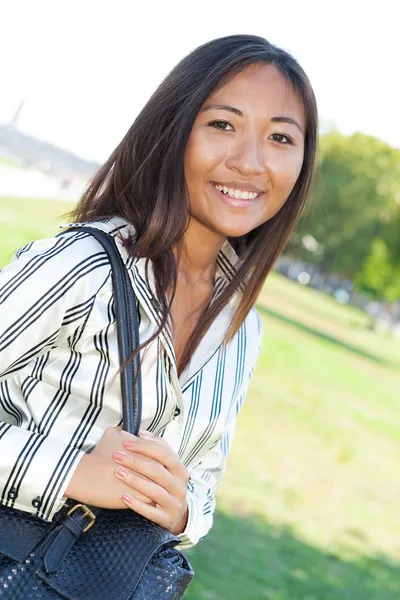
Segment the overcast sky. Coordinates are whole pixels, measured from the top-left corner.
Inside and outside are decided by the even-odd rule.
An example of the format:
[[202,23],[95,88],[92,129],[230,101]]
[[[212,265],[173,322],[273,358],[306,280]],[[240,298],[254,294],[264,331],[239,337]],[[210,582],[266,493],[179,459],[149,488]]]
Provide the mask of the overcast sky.
[[400,0],[334,0],[245,0],[241,2],[221,0],[106,1],[78,0],[11,0],[0,11],[2,26],[0,41],[0,124],[11,119],[22,97],[26,96],[26,102],[21,112],[18,126],[21,130],[57,144],[88,159],[105,160],[120,140],[140,109],[161,80],[184,55],[200,44],[217,37],[237,33],[247,33],[260,35],[291,52],[307,71],[316,92],[322,124],[335,124],[345,135],[357,130],[379,137],[396,147],[400,147],[399,36]]

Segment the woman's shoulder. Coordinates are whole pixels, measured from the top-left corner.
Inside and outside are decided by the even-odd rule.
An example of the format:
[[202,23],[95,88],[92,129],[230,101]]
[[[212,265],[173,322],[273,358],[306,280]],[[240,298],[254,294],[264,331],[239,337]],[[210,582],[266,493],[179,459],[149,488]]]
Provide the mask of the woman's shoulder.
[[63,224],[59,227],[64,230],[57,234],[57,238],[68,235],[73,235],[78,239],[83,241],[84,246],[89,247],[92,249],[100,245],[98,241],[86,231],[79,231],[83,228],[88,229],[86,228],[96,229],[105,232],[116,240],[117,244],[121,242],[122,238],[134,233],[133,227],[122,217],[109,217],[109,218],[93,221]]
[[132,258],[125,247],[124,243],[124,239],[135,235],[134,227],[122,217],[116,216],[94,221],[64,224],[60,226],[64,230],[56,237],[74,235],[76,239],[79,239],[79,246],[83,247],[85,252],[92,252],[101,248],[101,245],[94,236],[86,231],[79,231],[83,228],[96,229],[102,231],[110,236],[114,238],[117,247],[121,255],[125,262]]
[[85,228],[98,229],[114,237],[121,252],[125,252],[119,236],[123,231],[129,229],[129,224],[124,220],[116,217],[97,221],[77,223],[70,223],[59,225],[61,231],[50,237],[33,241],[16,251],[12,261],[19,260],[28,261],[35,258],[38,264],[48,263],[61,270],[75,264],[82,264],[86,261],[96,262],[96,258],[106,255],[102,246]]
[[[52,237],[40,239],[27,244],[15,252],[10,264],[1,271],[1,279],[4,285],[16,286],[20,289],[32,289],[32,287],[44,289],[51,288],[55,290],[84,289],[85,293],[96,294],[99,289],[109,277],[111,268],[107,255],[100,243],[92,236],[81,229],[83,225],[103,230],[109,234],[117,236],[118,232],[128,227],[127,223],[120,219],[108,219],[107,221],[62,225],[63,230]],[[121,243],[117,246],[123,251],[123,247]]]

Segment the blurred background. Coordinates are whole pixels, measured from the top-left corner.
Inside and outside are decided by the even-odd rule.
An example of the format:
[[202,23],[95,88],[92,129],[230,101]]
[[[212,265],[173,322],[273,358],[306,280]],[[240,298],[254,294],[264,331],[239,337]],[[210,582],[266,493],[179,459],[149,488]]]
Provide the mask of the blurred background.
[[189,553],[198,574],[186,597],[190,600],[210,599],[283,600],[400,600],[400,132],[398,76],[398,4],[395,0],[367,1],[306,1],[187,2],[89,1],[15,1],[1,5],[0,184],[0,268],[10,260],[15,249],[36,238],[50,236],[79,197],[90,177],[116,146],[158,83],[187,52],[212,38],[235,33],[250,33],[262,36],[291,52],[307,71],[316,92],[321,117],[319,169],[312,200],[288,246],[259,297],[258,308],[265,324],[263,348],[239,423],[224,482],[220,488],[214,530]]

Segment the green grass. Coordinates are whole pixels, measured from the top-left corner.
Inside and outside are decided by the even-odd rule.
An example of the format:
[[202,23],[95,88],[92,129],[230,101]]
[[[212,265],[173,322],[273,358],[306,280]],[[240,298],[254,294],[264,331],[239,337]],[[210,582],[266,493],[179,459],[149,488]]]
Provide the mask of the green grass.
[[71,210],[73,205],[69,203],[47,200],[4,198],[0,198],[0,225],[1,229],[0,250],[0,268],[10,261],[15,250],[19,248],[28,242],[33,240],[47,237],[57,233],[57,223],[68,221],[67,218],[62,219],[62,215]]
[[[258,303],[264,324],[263,348],[240,419],[225,478],[218,494],[218,508],[213,531],[198,546],[188,552],[198,574],[185,598],[189,600],[400,600],[400,341],[366,330],[366,316],[356,309],[339,305],[329,297],[298,285],[274,273],[270,277]],[[66,204],[37,201],[9,201],[0,201],[0,217],[8,213],[8,225],[0,244],[0,266],[13,249],[35,237],[48,235],[55,230],[56,216],[69,209]]]

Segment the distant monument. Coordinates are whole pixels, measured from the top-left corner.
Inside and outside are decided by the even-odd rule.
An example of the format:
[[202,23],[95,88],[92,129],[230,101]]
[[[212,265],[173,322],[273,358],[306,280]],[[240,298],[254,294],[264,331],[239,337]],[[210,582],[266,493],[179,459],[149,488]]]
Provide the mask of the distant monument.
[[15,128],[18,120],[20,116],[22,110],[26,102],[26,96],[25,95],[20,101],[14,114],[9,123],[9,126]]

